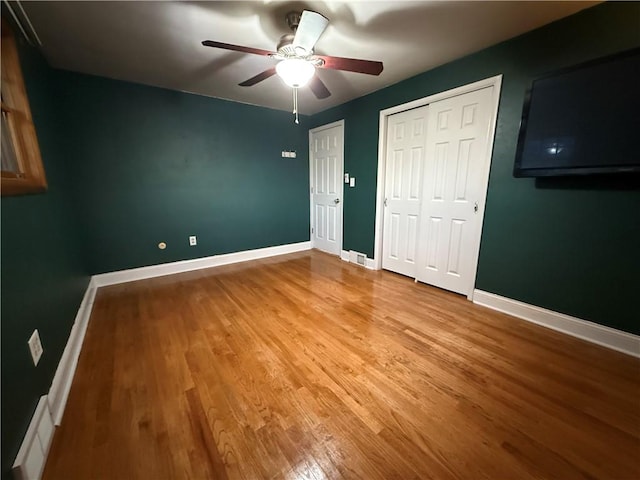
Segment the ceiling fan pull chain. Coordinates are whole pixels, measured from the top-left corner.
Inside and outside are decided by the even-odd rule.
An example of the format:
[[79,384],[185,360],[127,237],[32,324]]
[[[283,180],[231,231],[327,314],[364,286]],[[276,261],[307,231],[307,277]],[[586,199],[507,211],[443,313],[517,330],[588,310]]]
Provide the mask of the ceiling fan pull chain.
[[297,110],[297,104],[296,106],[297,98],[297,90],[294,86],[294,88],[292,88],[293,100],[293,109],[292,113],[295,114]]
[[293,90],[293,112],[295,116],[295,123],[299,125],[298,110],[298,88],[295,87],[291,90]]

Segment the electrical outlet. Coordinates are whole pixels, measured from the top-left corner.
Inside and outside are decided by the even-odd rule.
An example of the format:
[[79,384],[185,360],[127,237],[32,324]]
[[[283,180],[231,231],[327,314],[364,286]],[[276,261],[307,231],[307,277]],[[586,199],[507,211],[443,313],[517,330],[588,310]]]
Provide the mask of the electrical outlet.
[[193,236],[189,236],[189,245],[192,246],[196,246],[197,244],[197,238],[194,234]]
[[41,357],[43,352],[43,348],[41,342],[38,331],[36,328],[28,341],[30,351],[34,364],[37,365]]

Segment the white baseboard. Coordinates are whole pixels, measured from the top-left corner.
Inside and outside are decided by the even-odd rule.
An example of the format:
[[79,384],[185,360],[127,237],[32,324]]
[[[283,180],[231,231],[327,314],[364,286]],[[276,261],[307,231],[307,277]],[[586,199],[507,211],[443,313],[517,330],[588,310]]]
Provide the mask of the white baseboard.
[[219,266],[264,258],[312,249],[310,241],[302,242],[239,252],[217,255],[196,259],[168,263],[100,274],[92,276],[96,287],[104,286],[151,278]]
[[60,425],[66,403],[69,393],[91,313],[97,289],[92,278],[88,286],[80,306],[73,325],[66,345],[59,363],[50,388],[48,396],[49,409],[50,409],[55,425]]
[[54,425],[52,420],[46,395],[41,397],[38,403],[34,414],[12,467],[13,478],[16,480],[39,480],[42,475],[53,436],[54,432]]
[[[369,258],[364,254],[353,250],[348,251],[342,250],[340,256],[342,260],[359,265],[371,270],[375,270],[374,260]],[[361,263],[363,256],[364,258],[364,263],[365,264]]]
[[473,302],[478,304],[519,318],[590,342],[640,358],[640,336],[608,327],[567,315],[476,289],[473,294]]

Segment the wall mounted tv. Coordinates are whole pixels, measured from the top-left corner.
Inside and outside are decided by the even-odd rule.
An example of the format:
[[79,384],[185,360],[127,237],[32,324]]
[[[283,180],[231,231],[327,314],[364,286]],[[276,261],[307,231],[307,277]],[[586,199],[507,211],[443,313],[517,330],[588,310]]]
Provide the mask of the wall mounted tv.
[[640,172],[640,48],[638,48],[551,73],[533,81],[526,94],[519,134],[514,171],[514,177],[531,177],[636,172]]

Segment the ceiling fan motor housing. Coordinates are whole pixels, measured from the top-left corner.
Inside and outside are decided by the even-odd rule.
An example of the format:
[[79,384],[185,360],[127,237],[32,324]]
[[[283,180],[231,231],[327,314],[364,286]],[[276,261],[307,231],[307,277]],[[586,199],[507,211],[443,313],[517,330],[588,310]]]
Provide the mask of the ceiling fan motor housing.
[[277,45],[276,49],[279,54],[286,56],[294,56],[296,52],[292,45],[294,38],[294,34],[284,34],[280,39]]
[[288,25],[291,30],[295,33],[299,25],[302,13],[300,12],[294,11],[290,11],[286,16],[287,25]]
[[288,26],[292,31],[293,33],[282,35],[277,45],[276,51],[280,54],[286,57],[293,56],[298,56],[296,51],[292,44],[301,19],[302,13],[297,11],[292,11],[286,14],[286,21]]

